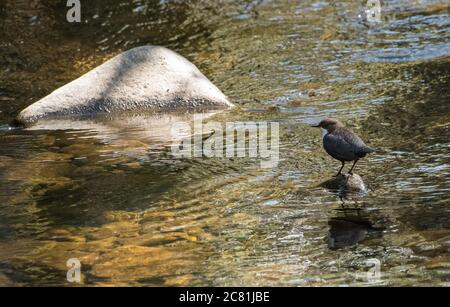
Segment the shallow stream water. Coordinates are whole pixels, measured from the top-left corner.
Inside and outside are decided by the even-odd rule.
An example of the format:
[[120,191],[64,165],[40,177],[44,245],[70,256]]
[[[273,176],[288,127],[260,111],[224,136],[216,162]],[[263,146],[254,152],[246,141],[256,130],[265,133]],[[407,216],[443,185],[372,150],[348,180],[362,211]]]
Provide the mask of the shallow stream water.
[[[82,6],[82,24],[69,24],[65,19],[67,8],[58,1],[32,1],[5,0],[0,3],[0,219],[0,285],[66,285],[67,259],[80,259],[83,285],[213,286],[432,285],[449,285],[450,279],[450,142],[450,22],[448,1],[384,1],[380,22],[368,21],[363,1],[105,1],[92,1]],[[279,162],[272,168],[262,168],[260,158],[175,158],[171,153],[167,127],[180,118],[156,118],[143,115],[100,121],[71,123],[70,129],[52,126],[12,130],[8,125],[20,110],[124,50],[147,44],[165,45],[192,60],[239,108],[209,117],[205,121],[230,122],[275,122],[279,124]],[[330,115],[343,121],[378,151],[360,162],[356,170],[370,190],[366,195],[344,199],[323,184],[337,172],[340,163],[330,158],[321,147],[321,132],[309,126]],[[375,258],[380,264],[380,279],[366,278]]]

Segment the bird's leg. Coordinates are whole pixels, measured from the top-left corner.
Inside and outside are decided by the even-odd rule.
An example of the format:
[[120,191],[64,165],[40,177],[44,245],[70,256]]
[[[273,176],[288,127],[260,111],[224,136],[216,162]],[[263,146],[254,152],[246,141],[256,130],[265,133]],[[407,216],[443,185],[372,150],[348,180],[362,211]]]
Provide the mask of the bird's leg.
[[341,174],[343,167],[344,169],[345,163],[346,162],[342,161],[341,160],[342,166],[339,171],[335,176],[336,177],[338,177],[340,174],[341,176]]
[[355,161],[352,167],[349,172],[350,175],[353,175],[352,170],[353,172],[354,166],[355,168],[357,161],[358,163],[358,159],[356,160]]
[[343,197],[339,197],[341,201],[341,206],[344,211],[346,209],[345,202],[344,198]]

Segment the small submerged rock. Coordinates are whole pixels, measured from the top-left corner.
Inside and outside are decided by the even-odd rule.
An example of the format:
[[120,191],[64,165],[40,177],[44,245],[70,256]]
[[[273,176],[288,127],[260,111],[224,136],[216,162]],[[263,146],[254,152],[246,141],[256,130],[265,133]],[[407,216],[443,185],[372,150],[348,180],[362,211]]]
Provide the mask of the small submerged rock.
[[365,195],[368,190],[362,178],[357,174],[347,174],[343,175],[340,175],[324,182],[320,185],[328,189],[333,190],[338,192],[339,196],[345,198],[351,195]]
[[367,193],[367,188],[361,176],[360,176],[356,174],[346,174],[342,177],[341,186],[341,191],[346,194],[363,194]]

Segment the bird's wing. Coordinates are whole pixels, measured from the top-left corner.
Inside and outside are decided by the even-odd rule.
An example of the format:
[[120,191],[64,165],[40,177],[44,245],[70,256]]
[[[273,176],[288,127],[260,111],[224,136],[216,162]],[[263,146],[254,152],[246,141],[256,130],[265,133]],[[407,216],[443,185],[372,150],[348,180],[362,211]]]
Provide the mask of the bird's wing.
[[356,159],[357,157],[354,152],[354,146],[347,141],[346,139],[341,136],[333,134],[328,133],[324,137],[323,141],[325,150],[334,158],[340,160],[351,161]]
[[346,128],[339,130],[341,136],[345,141],[353,146],[353,150],[355,154],[361,157],[365,155],[374,151],[371,147],[367,146],[363,140],[357,135],[350,130]]
[[356,147],[365,147],[367,146],[361,138],[350,130],[346,128],[341,128],[339,131],[339,135],[341,135],[344,140],[350,144]]

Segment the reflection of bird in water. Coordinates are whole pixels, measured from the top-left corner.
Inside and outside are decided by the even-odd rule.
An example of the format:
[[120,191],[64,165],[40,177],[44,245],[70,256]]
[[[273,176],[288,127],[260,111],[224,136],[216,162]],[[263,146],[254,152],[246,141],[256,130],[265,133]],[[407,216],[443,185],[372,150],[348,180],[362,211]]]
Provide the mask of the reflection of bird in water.
[[374,152],[374,149],[366,145],[363,140],[349,129],[345,127],[342,123],[335,119],[328,118],[323,120],[317,125],[313,125],[312,127],[320,127],[327,130],[327,134],[324,136],[323,141],[324,148],[328,154],[342,163],[342,166],[336,176],[340,175],[342,170],[344,167],[346,162],[354,161],[353,165],[349,172],[350,175],[359,159],[364,157],[369,153]]
[[[375,233],[375,237],[381,237],[382,231],[385,228],[378,228],[373,226],[372,222],[365,218],[361,217],[358,210],[358,214],[349,216],[331,218],[328,223],[330,227],[328,245],[330,249],[337,249],[349,246],[353,246],[364,240],[367,236],[369,232]],[[346,212],[351,212],[347,210]]]

